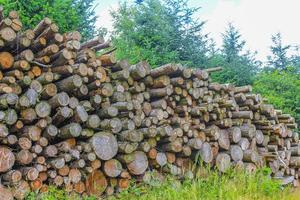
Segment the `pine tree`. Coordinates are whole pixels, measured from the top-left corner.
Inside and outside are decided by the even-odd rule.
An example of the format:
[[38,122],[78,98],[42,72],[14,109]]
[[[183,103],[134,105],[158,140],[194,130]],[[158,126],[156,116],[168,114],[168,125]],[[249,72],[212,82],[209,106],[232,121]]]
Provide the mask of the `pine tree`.
[[289,70],[293,70],[294,73],[296,73],[300,74],[300,46],[298,45],[297,45],[293,47],[294,51],[295,52],[291,55],[290,60],[292,68],[292,69],[290,68]]
[[222,52],[225,58],[226,62],[230,63],[231,62],[238,58],[243,50],[246,42],[244,42],[246,41],[241,39],[241,35],[238,30],[234,27],[232,23],[229,23],[228,26],[227,30],[222,34],[223,40],[223,48]]
[[194,14],[198,12],[200,8],[198,7],[188,7],[188,0],[165,0],[165,3],[168,10],[168,14],[171,20],[171,23],[175,28],[177,34],[178,42],[175,42],[176,47],[175,48],[179,53],[179,59],[189,65],[197,67],[203,67],[207,62],[207,55],[209,50],[209,39],[207,34],[203,34],[203,27],[205,23],[204,21],[196,20],[194,18]]
[[272,35],[272,39],[271,37],[273,43],[270,48],[272,55],[270,56],[268,56],[268,61],[269,65],[275,69],[280,70],[286,70],[289,64],[291,64],[290,59],[287,54],[289,53],[287,52],[291,49],[291,45],[284,45],[282,41],[282,37],[280,33],[276,33],[278,34]]
[[85,39],[91,38],[98,34],[100,30],[97,30],[95,23],[97,19],[97,17],[95,11],[95,0],[73,0],[73,4],[78,14],[79,22],[80,23],[76,24],[76,30],[80,31],[84,38]]
[[148,60],[150,64],[156,66],[170,62],[179,62],[191,66],[204,66],[207,61],[206,56],[208,49],[207,40],[207,36],[202,33],[204,23],[191,17],[198,11],[198,8],[190,8],[187,4],[188,0],[144,0],[142,3],[134,4],[123,3],[118,11],[112,13],[114,20],[114,25],[115,29],[114,36],[114,42],[118,47],[117,54],[119,58],[129,58],[132,63],[142,60]]
[[240,33],[238,29],[236,29],[231,22],[223,35],[222,33],[223,39],[223,44],[221,50],[220,55],[215,55],[214,58],[215,62],[217,61],[219,65],[223,66],[223,70],[221,73],[217,73],[212,75],[214,80],[223,83],[234,83],[239,86],[242,85],[251,84],[259,66],[260,62],[256,60],[255,55],[256,54],[245,50],[245,46],[246,42],[242,39],[242,35]]

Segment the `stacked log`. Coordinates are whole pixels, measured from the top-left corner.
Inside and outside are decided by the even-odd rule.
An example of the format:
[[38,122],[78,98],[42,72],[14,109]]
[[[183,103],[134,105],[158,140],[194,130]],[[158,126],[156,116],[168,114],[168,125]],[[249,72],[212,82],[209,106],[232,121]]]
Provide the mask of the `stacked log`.
[[95,52],[109,47],[110,43],[105,41],[100,37],[81,43],[81,37],[79,32],[60,34],[57,26],[48,18],[43,19],[33,30],[21,31],[22,24],[16,11],[11,11],[7,17],[1,16],[0,37],[0,158],[1,192],[2,198],[24,199],[27,192],[38,190],[42,192],[47,191],[49,185],[54,185],[67,191],[99,196],[103,194],[110,195],[127,188],[132,178],[146,181],[151,177],[147,172],[156,169],[163,173],[181,177],[186,176],[191,177],[195,174],[194,165],[199,162],[214,167],[222,173],[232,167],[242,168],[250,172],[265,165],[270,167],[274,176],[288,182],[298,183],[300,160],[300,149],[298,135],[295,130],[297,126],[293,117],[276,110],[259,95],[251,92],[251,86],[235,87],[229,84],[220,84],[212,82],[208,74],[221,69],[213,68],[205,70],[186,68],[179,64],[170,63],[154,69],[145,61],[132,65],[125,60],[117,61],[112,52],[99,55]]

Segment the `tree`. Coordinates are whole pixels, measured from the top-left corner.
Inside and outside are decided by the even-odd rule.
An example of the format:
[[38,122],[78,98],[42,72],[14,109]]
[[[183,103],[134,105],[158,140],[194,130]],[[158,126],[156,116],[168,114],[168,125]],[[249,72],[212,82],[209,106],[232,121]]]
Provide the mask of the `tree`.
[[282,37],[280,33],[276,33],[278,34],[272,35],[272,41],[273,43],[270,48],[272,55],[270,56],[268,56],[268,62],[271,67],[278,70],[286,70],[288,65],[292,62],[291,61],[287,54],[289,53],[287,52],[291,49],[291,45],[284,45],[282,42]]
[[224,56],[226,62],[230,63],[231,62],[238,58],[243,50],[246,43],[244,39],[243,41],[241,38],[241,35],[238,30],[234,27],[232,23],[229,23],[228,26],[227,30],[222,34],[223,40],[223,48],[222,52]]
[[61,32],[65,32],[69,31],[76,30],[80,31],[85,39],[93,37],[97,31],[95,25],[96,20],[96,16],[94,10],[94,0],[33,0],[0,0],[0,4],[4,6],[6,12],[13,10],[18,10],[24,27],[25,28],[32,28],[40,21],[45,17],[51,18],[60,28]]
[[300,46],[298,45],[292,47],[294,51],[293,50],[293,54],[290,57],[291,66],[294,66],[294,73],[296,73],[300,74]]
[[221,49],[219,55],[215,55],[214,62],[216,62],[223,67],[223,72],[213,74],[212,76],[214,80],[223,83],[233,83],[239,86],[244,85],[251,84],[259,66],[260,62],[256,60],[255,55],[256,54],[249,51],[245,51],[245,46],[246,42],[242,39],[242,35],[240,33],[238,29],[237,29],[230,23],[227,29],[223,35],[222,33],[223,39],[223,44]]
[[281,109],[288,113],[292,114],[296,118],[298,125],[300,122],[300,75],[294,72],[294,67],[286,67],[285,71],[273,70],[275,71],[266,71],[258,75],[254,83],[254,91],[259,93],[268,99],[269,103],[274,104],[276,108]]
[[188,0],[165,0],[166,5],[168,10],[169,16],[172,20],[171,21],[171,25],[174,24],[178,40],[173,44],[175,49],[178,51],[180,61],[188,65],[196,67],[204,67],[207,63],[207,57],[209,50],[209,41],[208,34],[203,34],[202,30],[205,22],[193,18],[193,15],[199,11],[200,7],[194,8],[190,8],[188,5]]
[[171,62],[179,62],[191,66],[204,66],[207,60],[206,55],[208,50],[207,41],[207,35],[202,34],[203,22],[196,20],[192,17],[198,10],[198,8],[190,8],[187,4],[187,0],[144,0],[134,4],[129,4],[125,3],[121,4],[119,10],[112,13],[115,31],[113,35],[115,44],[118,48],[117,53],[118,58],[129,58],[130,62],[134,63],[140,60],[148,60],[150,64],[156,66]]
[[103,30],[101,28],[97,29],[95,25],[97,18],[95,11],[95,0],[73,0],[73,4],[78,15],[79,21],[78,20],[79,23],[75,25],[74,26],[75,29],[79,31],[83,36],[84,39],[89,39],[94,37],[94,36],[99,34],[99,31]]

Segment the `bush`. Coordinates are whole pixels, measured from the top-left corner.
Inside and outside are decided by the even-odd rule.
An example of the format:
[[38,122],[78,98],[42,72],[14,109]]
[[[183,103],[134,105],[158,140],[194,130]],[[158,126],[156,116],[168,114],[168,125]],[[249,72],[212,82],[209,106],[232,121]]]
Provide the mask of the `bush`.
[[255,80],[254,85],[254,91],[260,93],[262,96],[267,98],[270,103],[274,104],[277,109],[282,109],[284,112],[292,114],[295,117],[298,124],[300,123],[300,74],[295,72],[294,68],[290,68],[286,71],[277,71],[264,72],[258,75]]
[[24,29],[31,29],[35,27],[44,17],[48,17],[52,19],[59,27],[61,32],[65,32],[77,30],[80,31],[84,39],[92,38],[96,34],[97,30],[95,25],[96,19],[96,14],[94,10],[94,0],[50,0],[21,0],[23,1],[15,0],[0,0],[0,5],[3,5],[5,10],[5,14],[12,10],[18,10]]

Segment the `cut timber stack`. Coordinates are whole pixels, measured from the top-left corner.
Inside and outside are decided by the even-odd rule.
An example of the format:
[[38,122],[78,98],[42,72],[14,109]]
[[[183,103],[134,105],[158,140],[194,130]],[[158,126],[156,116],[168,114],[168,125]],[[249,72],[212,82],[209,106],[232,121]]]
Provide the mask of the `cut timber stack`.
[[0,172],[1,178],[0,199],[23,199],[28,192],[38,190],[42,192],[47,191],[49,185],[54,185],[69,192],[99,196],[103,194],[110,195],[127,188],[132,178],[147,182],[151,177],[148,172],[157,168],[162,174],[170,174],[181,177],[185,176],[192,177],[195,172],[192,167],[195,160],[214,167],[222,173],[231,167],[238,167],[251,172],[257,168],[265,165],[271,168],[274,176],[286,183],[298,184],[300,161],[300,147],[294,118],[277,110],[271,105],[264,102],[260,95],[251,93],[251,86],[235,87],[229,84],[212,83],[208,74],[220,69],[216,68],[205,70],[185,68],[179,64],[169,64],[153,69],[144,61],[131,66],[126,60],[116,61],[112,53],[96,56],[96,52],[111,45],[100,37],[80,44],[81,35],[77,32],[60,34],[56,25],[48,18],[43,19],[33,30],[20,31],[22,26],[17,12],[12,11],[6,16],[1,15],[0,36],[0,157]]

